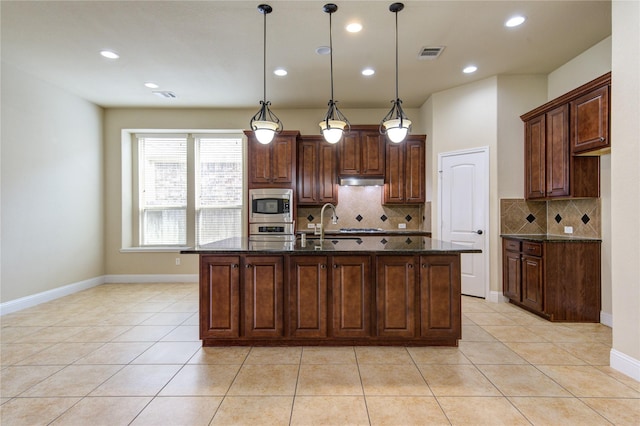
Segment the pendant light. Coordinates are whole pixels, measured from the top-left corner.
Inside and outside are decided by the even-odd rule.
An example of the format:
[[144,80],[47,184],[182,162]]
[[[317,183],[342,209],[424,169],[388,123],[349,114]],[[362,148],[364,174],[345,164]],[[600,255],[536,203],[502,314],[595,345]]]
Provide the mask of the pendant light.
[[395,59],[396,73],[395,81],[396,97],[395,101],[391,101],[393,105],[389,113],[383,119],[380,125],[379,130],[381,134],[386,134],[391,141],[398,144],[404,140],[411,128],[411,122],[407,117],[404,112],[401,105],[403,100],[399,99],[398,90],[398,19],[397,15],[404,7],[404,3],[394,3],[389,6],[389,10],[395,14],[395,47],[396,55]]
[[250,121],[250,126],[259,142],[263,144],[269,144],[273,139],[275,135],[283,130],[282,124],[278,117],[269,109],[270,102],[266,100],[266,15],[272,12],[272,7],[266,4],[259,4],[258,11],[263,14],[264,18],[263,39],[263,100],[260,101],[261,107],[259,111],[254,115]]
[[345,127],[349,127],[347,131],[350,131],[350,124],[346,117],[340,112],[334,100],[333,75],[333,58],[332,35],[332,24],[331,15],[338,10],[338,6],[332,3],[324,4],[323,11],[329,14],[330,50],[330,72],[331,94],[331,98],[328,104],[329,107],[324,119],[319,124],[320,127],[325,140],[330,143],[335,144],[342,138]]

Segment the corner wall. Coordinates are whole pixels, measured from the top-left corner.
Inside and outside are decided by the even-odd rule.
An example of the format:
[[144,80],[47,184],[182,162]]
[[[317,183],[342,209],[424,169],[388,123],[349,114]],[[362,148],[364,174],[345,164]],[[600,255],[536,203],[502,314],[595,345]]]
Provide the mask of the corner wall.
[[6,302],[99,277],[104,274],[102,126],[102,109],[59,88],[2,63],[1,122],[1,214],[1,301]]

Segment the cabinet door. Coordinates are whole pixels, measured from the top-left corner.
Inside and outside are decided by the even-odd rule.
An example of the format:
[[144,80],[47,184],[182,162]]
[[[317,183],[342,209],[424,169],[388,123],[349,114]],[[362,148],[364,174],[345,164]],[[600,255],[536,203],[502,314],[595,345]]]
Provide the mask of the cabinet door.
[[298,162],[297,185],[297,204],[316,204],[320,202],[317,198],[318,176],[318,145],[317,141],[307,141],[303,140],[298,143]]
[[361,150],[362,156],[362,160],[361,175],[368,176],[383,176],[385,172],[385,137],[376,132],[367,131],[361,133],[361,142],[362,146]]
[[248,337],[283,337],[283,258],[278,256],[246,256],[244,266],[244,335]]
[[349,133],[344,135],[342,141],[338,143],[340,147],[339,164],[339,175],[358,175],[361,171],[361,152],[360,133],[356,131],[352,131]]
[[336,204],[338,201],[338,189],[337,166],[337,148],[335,144],[331,144],[324,142],[319,142],[318,149],[318,162],[317,166],[318,172],[317,185],[318,199],[320,205],[328,202]]
[[404,143],[397,144],[393,143],[388,143],[386,147],[386,167],[385,180],[383,192],[383,204],[405,204],[405,147]]
[[367,337],[371,335],[371,272],[370,268],[371,262],[371,256],[333,256],[332,261],[332,281],[331,288],[332,300],[330,305],[331,317],[331,335],[335,337]]
[[503,292],[504,296],[515,301],[521,302],[521,294],[520,290],[521,286],[521,256],[519,252],[515,252],[503,250]]
[[461,338],[461,288],[460,259],[459,255],[443,255],[439,256],[420,256],[420,267],[420,333],[421,337],[444,337]]
[[425,166],[425,139],[421,135],[419,140],[408,139],[405,143],[405,186],[404,195],[406,204],[425,203],[425,177],[426,173]]
[[564,105],[551,111],[546,114],[546,136],[545,140],[546,146],[546,197],[566,196],[570,194],[570,186],[569,175],[570,165],[569,128],[568,105]]
[[377,265],[376,294],[377,319],[377,335],[381,337],[414,337],[416,328],[415,308],[416,304],[415,297],[416,275],[415,260],[414,256],[377,256]]
[[259,143],[253,134],[251,131],[251,135],[248,138],[249,150],[249,184],[262,185],[270,183],[272,178],[271,164],[272,162],[272,153],[271,144],[266,145]]
[[272,163],[271,182],[281,184],[289,184],[293,182],[294,147],[295,141],[295,137],[289,136],[277,136],[271,143],[272,147]]
[[545,114],[529,119],[525,124],[525,195],[526,199],[544,198],[546,196],[545,165],[545,153],[546,149],[545,140],[546,135],[545,126]]
[[580,97],[570,103],[571,125],[571,151],[575,154],[610,148],[609,131],[609,86],[604,86]]
[[237,256],[202,256],[200,262],[200,338],[234,338],[240,335],[239,321],[240,315],[240,299],[239,295],[240,281],[239,267],[241,259]]
[[293,337],[327,337],[327,290],[328,272],[326,256],[292,256],[290,260],[289,291],[289,335]]
[[528,307],[541,312],[543,311],[543,267],[542,258],[525,255],[523,255],[522,260],[522,304]]

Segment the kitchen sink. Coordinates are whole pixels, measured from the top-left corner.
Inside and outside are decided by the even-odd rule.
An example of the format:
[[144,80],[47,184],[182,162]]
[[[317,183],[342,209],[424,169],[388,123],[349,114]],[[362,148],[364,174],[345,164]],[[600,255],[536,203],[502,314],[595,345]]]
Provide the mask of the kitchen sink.
[[[325,241],[338,240],[360,240],[361,238],[362,237],[350,236],[333,236],[335,235],[327,236],[325,235],[324,239]],[[315,236],[309,236],[305,238],[308,240],[318,240],[321,238],[318,236],[313,235]]]

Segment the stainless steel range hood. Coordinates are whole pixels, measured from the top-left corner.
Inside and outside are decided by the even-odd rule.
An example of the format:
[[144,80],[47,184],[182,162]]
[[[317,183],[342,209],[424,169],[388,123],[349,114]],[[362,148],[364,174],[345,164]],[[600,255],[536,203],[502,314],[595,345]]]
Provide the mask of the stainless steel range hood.
[[344,186],[384,186],[384,178],[381,177],[377,178],[352,177],[344,177],[339,179],[339,185]]

